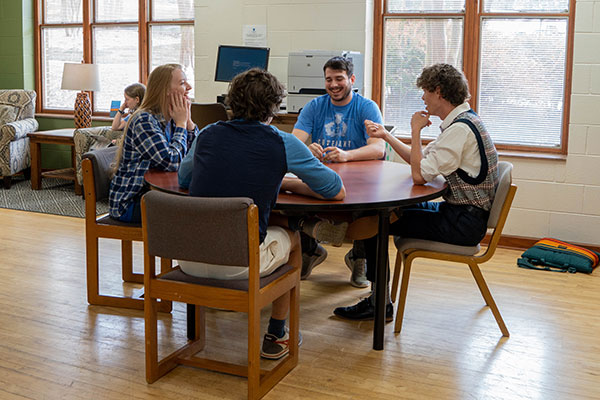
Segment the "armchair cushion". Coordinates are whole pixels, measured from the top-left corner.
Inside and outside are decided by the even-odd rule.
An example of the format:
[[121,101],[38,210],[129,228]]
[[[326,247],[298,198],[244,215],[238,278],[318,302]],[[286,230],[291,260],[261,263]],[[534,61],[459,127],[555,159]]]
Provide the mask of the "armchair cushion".
[[34,118],[36,94],[35,91],[18,89],[13,89],[11,90],[0,90],[0,105],[8,105],[14,107],[18,110],[15,120],[19,120],[27,118]]
[[118,140],[123,136],[123,131],[114,131],[108,126],[100,127],[84,128],[75,130],[73,138],[74,142],[76,165],[76,171],[77,179],[81,185],[83,182],[83,176],[81,170],[82,155],[89,151],[96,150],[109,147],[113,140]]
[[3,176],[5,187],[10,187],[10,182],[11,176],[29,167],[30,163],[30,157],[29,140],[26,134],[36,131],[38,127],[38,122],[34,119],[36,95],[35,91],[18,89],[13,89],[9,90],[0,90],[0,174]]
[[22,139],[27,138],[27,134],[37,131],[39,124],[34,118],[29,118],[21,120],[10,122],[3,125],[0,129],[1,137],[0,142],[7,142],[14,141]]
[[15,121],[18,113],[18,108],[14,106],[10,105],[0,104],[0,125],[3,125],[9,122]]

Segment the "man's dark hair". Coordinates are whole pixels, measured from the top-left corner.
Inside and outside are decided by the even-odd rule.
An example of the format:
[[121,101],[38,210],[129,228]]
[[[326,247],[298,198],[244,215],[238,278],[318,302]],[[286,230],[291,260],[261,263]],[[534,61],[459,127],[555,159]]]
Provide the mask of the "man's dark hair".
[[424,68],[421,74],[417,79],[416,84],[419,88],[432,92],[439,88],[442,97],[453,105],[457,106],[463,103],[470,98],[468,83],[463,73],[451,65],[440,63]]
[[226,104],[231,108],[234,119],[243,119],[264,122],[277,114],[280,105],[285,96],[285,88],[274,75],[260,68],[253,68],[245,72],[239,74],[230,82],[229,89],[226,99]]
[[325,64],[323,68],[323,72],[325,73],[327,68],[334,70],[342,70],[346,72],[349,79],[353,74],[353,63],[349,59],[340,56],[336,56],[328,60]]

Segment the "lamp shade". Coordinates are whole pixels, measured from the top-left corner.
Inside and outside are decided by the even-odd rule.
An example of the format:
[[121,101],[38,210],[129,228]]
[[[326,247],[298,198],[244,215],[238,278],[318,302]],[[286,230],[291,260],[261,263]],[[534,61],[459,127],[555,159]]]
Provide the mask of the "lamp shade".
[[100,90],[99,73],[98,65],[93,64],[73,63],[65,63],[64,66],[62,80],[61,89],[66,90],[98,91]]

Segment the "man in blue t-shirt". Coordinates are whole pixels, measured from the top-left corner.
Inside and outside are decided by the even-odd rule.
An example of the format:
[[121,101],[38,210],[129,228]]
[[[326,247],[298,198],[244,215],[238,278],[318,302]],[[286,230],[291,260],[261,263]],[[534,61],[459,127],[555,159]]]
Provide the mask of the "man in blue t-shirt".
[[[205,197],[251,197],[259,209],[260,264],[260,277],[268,275],[285,263],[298,267],[301,263],[300,244],[298,234],[287,229],[288,217],[270,212],[276,202],[280,188],[305,195],[334,200],[342,200],[345,196],[345,189],[339,175],[316,159],[301,141],[292,135],[269,125],[285,95],[284,87],[273,75],[266,71],[255,68],[235,76],[230,85],[227,102],[233,112],[233,119],[209,125],[199,133],[181,164],[178,175],[180,186],[188,188],[190,195]],[[267,333],[264,338],[261,356],[270,359],[278,359],[289,353],[289,336],[285,326],[289,302],[289,292],[274,301]],[[234,266],[218,266],[202,263],[195,263],[178,260],[182,271],[190,275],[220,279],[243,279],[248,277],[248,269]],[[283,177],[288,171],[298,176],[293,178]]]
[[[352,62],[344,57],[333,57],[324,64],[325,87],[327,94],[311,100],[301,111],[293,131],[296,137],[306,144],[311,137],[311,143],[307,145],[313,155],[323,162],[342,162],[381,159],[385,153],[384,140],[369,137],[365,128],[365,120],[374,121],[382,125],[382,115],[376,103],[359,95],[352,90],[355,79]],[[364,247],[361,242],[355,242],[353,248],[345,257],[346,266],[352,271],[351,284],[360,288],[369,286],[365,271],[365,258]],[[303,257],[302,279],[307,279],[313,268],[325,260],[328,252],[309,236],[301,233]]]

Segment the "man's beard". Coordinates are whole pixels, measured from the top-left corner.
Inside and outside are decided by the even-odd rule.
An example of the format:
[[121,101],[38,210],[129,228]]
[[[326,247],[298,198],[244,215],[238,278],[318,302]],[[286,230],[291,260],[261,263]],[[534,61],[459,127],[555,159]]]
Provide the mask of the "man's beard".
[[[349,87],[343,94],[341,98],[337,99],[334,101],[341,102],[347,99],[348,97],[352,92],[352,87]],[[330,94],[330,95],[332,98],[334,97]]]

